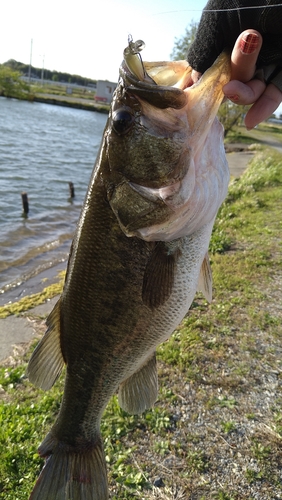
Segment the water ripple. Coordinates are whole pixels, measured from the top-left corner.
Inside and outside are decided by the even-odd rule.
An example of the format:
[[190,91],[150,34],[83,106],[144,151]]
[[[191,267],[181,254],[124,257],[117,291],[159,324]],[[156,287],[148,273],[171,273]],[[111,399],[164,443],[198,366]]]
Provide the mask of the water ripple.
[[[77,222],[101,139],[107,116],[98,113],[38,103],[32,103],[0,97],[0,293],[44,268],[67,258],[71,240]],[[28,193],[30,211],[27,218],[23,218],[21,195],[23,191]],[[74,182],[75,198],[70,201],[69,194],[69,182]]]

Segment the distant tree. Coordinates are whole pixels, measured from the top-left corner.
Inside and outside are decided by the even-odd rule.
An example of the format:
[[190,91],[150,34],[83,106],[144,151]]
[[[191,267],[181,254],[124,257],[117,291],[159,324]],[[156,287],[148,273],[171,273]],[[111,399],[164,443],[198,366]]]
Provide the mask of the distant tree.
[[15,70],[19,70],[19,64],[16,60],[12,59],[10,59],[4,64],[10,67],[11,69]]
[[188,49],[194,40],[198,26],[198,23],[192,20],[189,26],[186,27],[185,34],[179,38],[175,38],[174,46],[172,52],[170,56],[172,60],[182,60],[187,58],[187,55]]
[[[44,80],[50,80],[62,82],[68,82],[71,77],[71,82],[80,85],[84,85],[86,86],[90,84],[96,84],[98,80],[95,80],[77,75],[72,75],[68,73],[64,73],[53,70],[53,71],[44,68]],[[22,74],[26,76],[29,74],[29,65],[11,59],[6,62],[3,65],[8,67],[16,71],[18,71]],[[42,68],[36,68],[31,65],[30,71],[31,69],[31,74],[39,79],[41,79]]]
[[27,93],[29,92],[29,86],[25,82],[21,80],[21,72],[15,71],[9,67],[2,64],[0,66],[0,95],[7,97],[11,97],[20,98],[27,97]]
[[224,137],[227,137],[228,133],[232,131],[234,127],[243,123],[243,120],[247,110],[247,107],[245,106],[233,104],[232,102],[227,100],[220,107],[218,113],[218,117],[224,128]]

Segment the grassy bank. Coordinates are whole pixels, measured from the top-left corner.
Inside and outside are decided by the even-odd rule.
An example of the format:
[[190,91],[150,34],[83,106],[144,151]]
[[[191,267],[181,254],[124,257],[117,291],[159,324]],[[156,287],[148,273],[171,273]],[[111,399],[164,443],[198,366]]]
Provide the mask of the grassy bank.
[[101,104],[97,104],[95,101],[91,102],[84,99],[77,99],[73,96],[72,98],[59,96],[49,95],[35,94],[28,99],[29,101],[42,103],[56,105],[64,107],[69,107],[77,109],[80,109],[88,111],[93,111],[102,113],[107,114],[109,113],[109,105]]
[[266,138],[277,142],[282,143],[282,124],[274,124],[270,122],[261,122],[255,129],[247,130],[244,125],[239,126],[235,126],[233,130],[229,132],[228,136],[225,140],[227,144],[230,143],[239,143],[247,145],[253,144],[254,142],[257,144],[261,143],[263,145]]
[[[14,86],[10,87],[10,94],[8,90],[2,94],[6,97],[10,97],[31,102],[37,102],[85,110],[94,111],[106,114],[108,114],[110,108],[109,104],[101,103],[97,103],[95,100],[95,90],[91,90],[85,87],[85,89],[73,87],[71,95],[68,92],[69,84],[62,85],[45,83],[44,85],[34,84],[28,86],[28,91],[17,92]],[[1,95],[1,88],[0,91],[0,96]]]
[[[140,417],[130,416],[120,410],[114,397],[109,404],[103,419],[103,431],[112,499],[165,499],[271,500],[282,498],[282,326],[281,294],[282,272],[281,260],[282,156],[266,148],[255,155],[247,172],[239,179],[231,182],[228,198],[221,209],[214,230],[211,245],[211,256],[214,284],[214,299],[210,305],[198,294],[190,311],[170,340],[158,349],[160,389],[158,401],[153,409]],[[0,472],[0,498],[7,500],[26,500],[43,463],[37,456],[36,449],[58,413],[63,385],[61,380],[47,393],[36,389],[23,377],[29,354],[15,366],[1,367],[0,441],[1,449]],[[42,319],[32,318],[37,322],[39,335],[43,332]]]
[[72,108],[98,112],[105,114],[109,114],[109,105],[103,104],[97,104],[95,101],[91,102],[86,99],[81,99],[73,97],[65,97],[60,95],[56,95],[50,94],[51,95],[43,94],[27,94],[20,97],[16,96],[11,96],[16,99],[25,100],[31,102],[37,102],[46,104],[50,104],[64,107],[68,107]]

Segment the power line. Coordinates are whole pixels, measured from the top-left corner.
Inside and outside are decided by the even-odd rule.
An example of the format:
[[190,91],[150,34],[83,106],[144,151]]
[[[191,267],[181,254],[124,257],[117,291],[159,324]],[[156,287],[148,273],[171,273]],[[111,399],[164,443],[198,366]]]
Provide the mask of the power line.
[[222,9],[195,9],[179,10],[160,12],[156,13],[155,15],[165,14],[169,14],[183,12],[228,12],[241,10],[256,9],[265,9],[269,8],[282,7],[282,3],[278,3],[280,4],[270,5],[264,5],[250,6],[246,6]]

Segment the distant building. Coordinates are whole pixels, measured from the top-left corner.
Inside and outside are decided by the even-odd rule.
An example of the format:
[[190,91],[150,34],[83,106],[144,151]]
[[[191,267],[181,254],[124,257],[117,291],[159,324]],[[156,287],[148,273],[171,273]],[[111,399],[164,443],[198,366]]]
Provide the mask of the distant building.
[[97,86],[95,98],[96,101],[101,102],[109,103],[111,102],[113,93],[117,86],[117,83],[108,81],[98,80],[97,82]]

